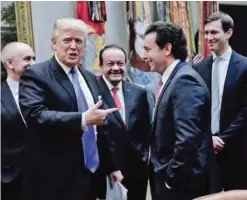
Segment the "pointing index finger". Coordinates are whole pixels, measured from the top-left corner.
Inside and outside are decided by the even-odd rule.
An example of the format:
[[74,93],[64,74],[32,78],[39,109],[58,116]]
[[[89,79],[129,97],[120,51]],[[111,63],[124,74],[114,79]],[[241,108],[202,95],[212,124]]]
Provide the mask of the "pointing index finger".
[[107,115],[111,113],[115,112],[119,110],[118,108],[109,108],[111,109],[106,109],[105,111]]

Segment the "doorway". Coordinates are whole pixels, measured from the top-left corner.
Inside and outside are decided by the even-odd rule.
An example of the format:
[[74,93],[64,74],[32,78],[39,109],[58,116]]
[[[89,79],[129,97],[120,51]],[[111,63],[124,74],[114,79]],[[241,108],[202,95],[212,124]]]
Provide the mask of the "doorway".
[[247,57],[247,25],[246,21],[247,15],[247,6],[243,5],[224,5],[220,4],[219,7],[220,11],[224,12],[228,14],[233,18],[234,22],[234,30],[233,35],[229,41],[232,48],[234,50],[240,54]]

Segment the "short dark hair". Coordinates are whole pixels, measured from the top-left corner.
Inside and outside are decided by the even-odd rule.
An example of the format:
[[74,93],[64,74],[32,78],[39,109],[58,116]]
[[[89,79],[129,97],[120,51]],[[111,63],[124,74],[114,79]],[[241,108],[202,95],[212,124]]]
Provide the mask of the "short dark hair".
[[113,44],[109,44],[109,45],[104,46],[104,48],[100,50],[99,55],[99,64],[102,65],[103,65],[103,53],[108,49],[117,49],[121,50],[124,54],[125,58],[125,62],[127,62],[127,56],[125,50],[121,47],[117,45]]
[[155,32],[156,34],[156,44],[159,46],[160,50],[164,48],[166,44],[170,43],[172,45],[172,49],[171,52],[174,58],[177,59],[181,59],[179,60],[184,61],[186,60],[188,55],[187,48],[187,41],[184,33],[182,29],[182,28],[175,24],[168,22],[158,21],[153,23],[146,29],[144,36],[145,35],[146,36],[150,33]]
[[204,25],[205,25],[211,22],[220,20],[222,25],[222,27],[224,31],[225,32],[229,30],[230,29],[234,29],[234,22],[231,16],[226,13],[222,12],[215,12],[213,13],[204,20]]

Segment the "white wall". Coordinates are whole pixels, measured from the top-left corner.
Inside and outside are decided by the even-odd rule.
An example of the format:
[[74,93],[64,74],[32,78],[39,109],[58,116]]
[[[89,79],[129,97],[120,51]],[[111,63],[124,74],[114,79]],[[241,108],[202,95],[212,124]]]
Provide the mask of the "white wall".
[[36,61],[38,62],[46,60],[50,58],[53,54],[53,52],[51,48],[51,36],[54,23],[58,18],[67,17],[75,17],[75,2],[67,1],[48,1],[50,2],[44,1],[31,1],[32,17],[33,24],[34,46],[35,44]]
[[128,48],[128,28],[127,23],[126,6],[126,2],[124,1],[106,1],[106,5],[107,21],[105,26],[106,38],[106,44],[116,44],[120,46],[126,50],[127,52]]

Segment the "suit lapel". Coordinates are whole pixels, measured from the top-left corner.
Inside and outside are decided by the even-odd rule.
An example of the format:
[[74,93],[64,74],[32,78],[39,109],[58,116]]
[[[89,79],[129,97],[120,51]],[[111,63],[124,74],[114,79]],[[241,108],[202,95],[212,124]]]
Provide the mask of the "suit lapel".
[[20,110],[18,108],[14,99],[14,97],[7,83],[8,82],[3,82],[2,85],[1,95],[2,97],[1,99],[2,103],[10,115],[11,115],[15,116],[15,118],[17,117],[19,120],[23,122],[23,120],[21,116]]
[[[99,80],[101,90],[102,96],[103,94],[103,99],[106,101],[110,108],[115,108],[116,106],[112,96],[102,76],[101,76]],[[116,118],[123,127],[124,125],[124,123],[121,116],[119,112],[113,112],[113,114],[114,114]]]
[[227,72],[225,81],[224,86],[222,100],[222,102],[224,102],[223,98],[228,94],[226,93],[232,89],[230,88],[233,88],[234,83],[235,85],[236,79],[235,81],[236,73],[236,65],[238,64],[239,60],[238,61],[237,56],[235,52],[232,52],[231,58],[229,64]]
[[184,65],[186,65],[182,62],[178,63],[177,65],[172,72],[164,86],[165,87],[163,87],[158,100],[157,103],[157,107],[158,107],[162,98],[162,97],[164,94],[172,79],[179,69]]
[[77,102],[76,97],[76,96],[73,85],[72,84],[67,75],[59,64],[56,60],[54,56],[51,60],[52,63],[51,66],[54,73],[54,75],[57,81],[63,88],[68,94],[72,100],[73,102]]
[[128,83],[124,81],[122,81],[123,85],[124,100],[125,104],[125,115],[126,129],[128,130],[130,122],[129,124],[129,122],[131,117],[130,115],[130,111],[132,106],[132,102],[134,94],[131,91],[131,89],[129,83]]
[[211,79],[212,73],[213,58],[211,55],[206,61],[206,63],[205,68],[204,68],[202,73],[201,74],[204,78],[204,80],[206,83],[210,92],[211,95],[211,81],[212,77]]
[[[167,81],[162,89],[162,90],[159,96],[157,103],[155,107],[153,118],[154,119],[155,119],[157,114],[157,110],[164,94],[172,79],[180,68],[184,65],[186,64],[182,62],[179,62],[172,72]],[[154,126],[154,123],[153,124]],[[153,127],[152,128],[153,130]]]
[[93,79],[93,76],[89,75],[86,74],[90,72],[88,72],[84,69],[80,68],[78,68],[87,84],[88,87],[94,99],[95,104],[98,100],[99,93],[98,90],[98,85],[96,85],[97,83],[95,79]]

